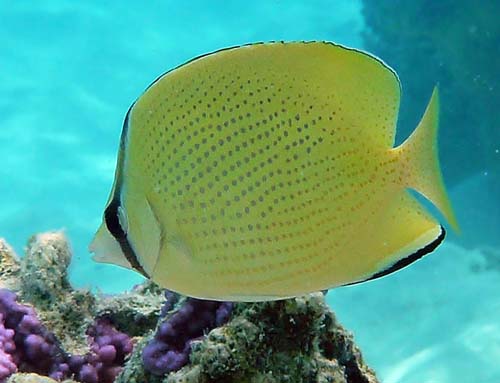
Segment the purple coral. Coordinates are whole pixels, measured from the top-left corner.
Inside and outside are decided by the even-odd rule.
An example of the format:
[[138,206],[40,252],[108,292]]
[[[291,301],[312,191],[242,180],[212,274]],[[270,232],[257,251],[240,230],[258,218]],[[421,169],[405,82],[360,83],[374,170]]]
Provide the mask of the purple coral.
[[6,329],[4,326],[4,319],[2,314],[0,312],[0,382],[4,382],[12,373],[16,372],[17,368],[12,356],[15,352],[16,348],[13,338],[14,338],[14,331],[11,329]]
[[8,343],[10,359],[17,365],[20,370],[28,372],[35,372],[54,377],[62,376],[67,366],[64,365],[65,356],[54,335],[47,330],[39,321],[33,308],[17,303],[17,295],[8,289],[0,289],[0,314],[3,318],[3,326],[5,331],[13,341]]
[[87,330],[91,352],[86,355],[68,356],[62,349],[54,335],[48,331],[46,327],[42,325],[33,308],[17,303],[17,295],[8,289],[0,289],[0,383],[18,369],[24,372],[35,372],[60,381],[72,375],[82,383],[112,383],[122,368],[125,358],[132,350],[133,345],[130,337],[126,334],[116,330],[110,321],[104,318],[99,319]]
[[176,293],[170,290],[165,290],[164,295],[166,300],[164,304],[161,309],[160,316],[162,318],[164,318],[167,314],[170,311],[174,308],[179,299],[179,295]]
[[124,363],[126,356],[132,351],[133,345],[131,338],[126,334],[116,330],[110,320],[103,318],[99,318],[87,331],[92,352],[84,356],[76,355],[70,357],[68,363],[71,370],[78,380],[83,383],[112,383],[120,372]]
[[178,370],[188,362],[189,358],[191,341],[201,337],[207,331],[226,322],[229,318],[232,307],[232,303],[201,300],[192,298],[188,298],[182,307],[176,312],[161,323],[153,339],[147,344],[143,350],[142,357],[145,369],[155,375],[163,375],[171,371]]
[[[18,369],[24,372],[34,372],[60,380],[73,376],[82,383],[112,383],[121,370],[126,357],[133,349],[132,339],[126,334],[116,330],[110,320],[103,318],[98,319],[87,331],[91,352],[86,355],[67,356],[55,337],[41,323],[32,307],[17,303],[17,295],[8,289],[0,289],[0,383]],[[179,369],[188,362],[192,340],[200,338],[207,331],[226,322],[231,314],[232,303],[200,300],[189,298],[181,308],[162,322],[154,338],[144,349],[142,355],[145,369],[156,375],[160,375]],[[171,310],[176,298],[171,294],[166,294],[167,301],[164,314]]]

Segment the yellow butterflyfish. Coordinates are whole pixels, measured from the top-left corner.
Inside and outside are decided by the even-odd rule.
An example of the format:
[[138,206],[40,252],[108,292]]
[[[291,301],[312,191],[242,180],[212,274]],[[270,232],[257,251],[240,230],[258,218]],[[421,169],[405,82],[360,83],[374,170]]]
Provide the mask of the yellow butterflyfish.
[[90,247],[96,261],[112,263],[136,270],[161,286],[189,296],[216,300],[255,301],[280,299],[377,278],[401,268],[435,249],[444,239],[445,229],[407,190],[414,189],[433,203],[453,228],[458,228],[442,179],[437,155],[438,93],[436,88],[417,128],[403,144],[393,147],[401,90],[397,74],[381,60],[367,53],[326,42],[276,42],[241,46],[222,50],[196,58],[162,75],[136,100],[127,113],[122,132],[114,183],[101,225]]

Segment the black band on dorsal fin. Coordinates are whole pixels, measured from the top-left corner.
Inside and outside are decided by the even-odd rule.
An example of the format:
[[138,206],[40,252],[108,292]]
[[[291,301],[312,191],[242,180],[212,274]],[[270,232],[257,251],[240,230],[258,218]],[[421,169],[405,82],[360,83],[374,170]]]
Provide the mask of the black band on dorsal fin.
[[407,266],[416,261],[435,250],[442,242],[446,236],[446,232],[443,226],[441,226],[441,231],[439,236],[433,241],[424,247],[420,249],[414,253],[398,261],[389,267],[372,275],[372,276],[364,280],[350,283],[341,286],[347,286],[365,282],[376,279],[380,278],[387,275],[395,272]]

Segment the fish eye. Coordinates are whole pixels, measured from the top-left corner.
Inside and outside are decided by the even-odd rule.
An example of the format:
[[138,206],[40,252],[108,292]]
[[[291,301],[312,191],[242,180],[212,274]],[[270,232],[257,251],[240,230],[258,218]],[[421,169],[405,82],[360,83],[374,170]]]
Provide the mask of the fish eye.
[[[116,200],[112,200],[111,202],[105,210],[104,217],[107,228],[110,233],[117,239],[121,239],[126,238],[126,232],[122,226],[122,221],[125,222],[127,221],[123,219],[121,221],[120,216],[124,216],[123,211],[120,205],[120,202]],[[122,214],[120,214],[120,210],[122,210]]]

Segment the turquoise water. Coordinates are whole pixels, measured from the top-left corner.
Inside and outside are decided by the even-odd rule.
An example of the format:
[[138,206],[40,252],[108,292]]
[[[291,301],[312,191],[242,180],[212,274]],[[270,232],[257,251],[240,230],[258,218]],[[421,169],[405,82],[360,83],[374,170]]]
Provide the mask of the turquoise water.
[[[425,84],[434,68],[444,94],[463,78],[474,80],[485,103],[498,103],[498,74],[493,80],[487,76],[498,62],[481,57],[481,65],[453,66],[462,58],[449,59],[454,76],[443,74],[447,61],[436,58],[426,45],[403,51],[397,41],[377,39],[376,45],[369,37],[377,32],[376,11],[363,5],[378,3],[357,1],[192,1],[188,2],[152,1],[146,2],[54,1],[1,2],[0,10],[0,232],[21,254],[25,241],[32,233],[63,228],[70,238],[75,255],[71,268],[73,284],[112,292],[121,291],[142,280],[138,275],[110,266],[95,264],[90,260],[87,245],[99,223],[112,181],[119,136],[124,115],[130,104],[155,77],[195,56],[224,47],[250,42],[276,40],[327,40],[362,49],[371,48],[397,70],[401,67],[404,96],[401,135],[413,130],[418,119],[411,111],[424,107],[433,84],[418,92],[414,86],[405,94],[406,83]],[[472,115],[480,115],[484,126],[469,122],[466,107],[453,109],[451,96],[442,99],[443,109],[451,116],[459,115],[463,124],[442,124],[441,135],[443,169],[462,229],[461,237],[453,236],[433,254],[401,272],[377,281],[330,292],[327,299],[345,326],[352,330],[368,361],[384,382],[500,382],[500,176],[500,127],[488,107],[467,111]],[[488,18],[479,17],[462,24],[469,34],[488,32],[490,37],[499,31],[482,25]],[[449,42],[449,56],[462,49],[459,37],[443,35]],[[426,2],[421,15],[427,22],[437,10]],[[486,132],[462,143],[456,136],[470,137],[469,131]],[[420,23],[402,25],[418,36]],[[411,66],[415,53],[425,66]],[[448,17],[463,17],[457,11]]]

